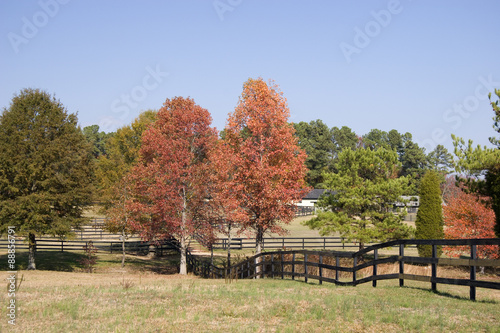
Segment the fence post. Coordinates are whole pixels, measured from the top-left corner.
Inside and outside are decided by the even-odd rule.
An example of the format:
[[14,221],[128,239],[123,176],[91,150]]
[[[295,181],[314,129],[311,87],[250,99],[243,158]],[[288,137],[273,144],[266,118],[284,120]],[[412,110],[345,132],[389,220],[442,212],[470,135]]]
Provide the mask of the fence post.
[[274,278],[274,254],[271,254],[271,278]]
[[302,248],[304,251],[305,247],[305,240],[306,239],[302,238]]
[[292,259],[292,280],[294,280],[295,276],[295,262],[296,254],[297,253],[293,252]]
[[113,242],[110,242],[110,252],[112,255],[113,246]]
[[280,251],[281,268],[281,278],[284,279],[284,259],[282,251]]
[[356,279],[357,279],[356,275],[357,271],[356,272],[357,262],[357,258],[355,255],[353,258],[353,284],[356,285]]
[[404,286],[404,277],[403,279],[404,271],[404,259],[403,261],[404,253],[404,244],[400,244],[399,253],[399,286],[402,287]]
[[65,241],[61,240],[61,252],[64,252],[64,242]]
[[307,274],[308,274],[307,267],[307,259],[308,261],[307,256],[308,258],[307,253],[304,253],[304,276],[306,284],[308,281]]
[[433,261],[431,265],[431,275],[432,273],[431,280],[431,288],[433,292],[436,292],[437,290],[437,285],[435,281],[435,280],[437,276],[437,248],[436,244],[433,244],[432,247],[432,257]]
[[377,275],[377,265],[376,261],[378,260],[378,249],[375,249],[374,252],[374,259],[373,270],[373,274],[374,280],[372,282],[372,286],[375,287],[377,286],[377,280],[375,279]]
[[[470,267],[470,279],[472,283],[476,280],[476,266],[474,262]],[[471,261],[475,261],[477,258],[477,249],[475,244],[474,244],[472,245],[471,246]],[[470,288],[470,299],[474,301],[476,300],[476,287],[471,285]]]
[[321,253],[319,256],[319,274],[320,278],[319,283],[321,286],[322,282],[322,276],[323,278],[322,272],[323,256]]
[[336,256],[336,261],[335,276],[336,276],[335,278],[338,283],[339,280],[339,273],[338,269],[339,263],[339,258],[337,254]]
[[326,239],[324,236],[323,240],[324,246],[324,250],[326,250]]

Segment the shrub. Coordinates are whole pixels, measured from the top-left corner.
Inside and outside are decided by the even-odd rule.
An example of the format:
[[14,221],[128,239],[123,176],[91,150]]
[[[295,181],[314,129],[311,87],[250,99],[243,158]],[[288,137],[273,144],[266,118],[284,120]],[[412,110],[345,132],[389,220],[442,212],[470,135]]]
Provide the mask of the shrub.
[[[416,239],[441,239],[444,237],[443,222],[442,203],[439,177],[437,173],[431,170],[426,173],[422,179],[420,190],[420,206],[417,215],[415,224],[416,226],[416,231],[415,235]],[[417,245],[418,251],[420,257],[432,257],[432,249],[431,245]],[[442,248],[438,246],[437,256],[440,256],[442,252]]]

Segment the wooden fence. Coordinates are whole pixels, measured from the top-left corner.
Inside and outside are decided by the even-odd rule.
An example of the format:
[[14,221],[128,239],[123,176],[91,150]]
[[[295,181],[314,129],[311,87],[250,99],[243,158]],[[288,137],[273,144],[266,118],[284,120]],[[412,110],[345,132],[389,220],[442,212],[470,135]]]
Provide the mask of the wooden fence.
[[[371,282],[374,288],[378,280],[399,279],[399,286],[404,286],[404,280],[411,280],[429,282],[433,291],[437,291],[437,284],[463,285],[470,287],[470,300],[476,300],[476,287],[495,289],[500,289],[500,282],[483,281],[476,278],[476,267],[500,267],[500,260],[477,259],[477,246],[488,245],[500,245],[500,238],[495,239],[422,240],[398,240],[370,246],[357,252],[323,251],[313,251],[305,250],[265,252],[247,259],[226,269],[215,266],[205,260],[201,260],[189,254],[188,261],[192,272],[204,277],[218,278],[244,279],[262,277],[281,278],[290,277],[294,279],[300,276],[306,283],[310,279],[319,281],[319,283],[328,282],[340,285],[356,285]],[[465,246],[470,247],[470,257],[463,259],[437,258],[437,246]],[[437,276],[437,269],[438,265],[451,266],[467,266],[470,271],[470,279],[445,278]],[[409,245],[427,245],[432,246],[432,257],[424,258],[404,255],[405,248]],[[405,273],[405,264],[431,264],[431,276]],[[397,263],[399,267],[399,272],[390,274],[378,274],[377,269],[379,264]],[[399,255],[379,257],[378,251],[390,247],[399,247]]]
[[[156,244],[139,241],[125,241],[125,249],[127,253],[133,253],[139,255],[146,255],[153,252],[161,256],[165,252],[174,250],[177,251],[176,245],[172,243],[172,241],[166,240]],[[53,251],[82,251],[87,241],[75,240],[40,239],[36,241],[36,247],[38,251],[42,250]],[[101,251],[113,253],[122,253],[122,241],[92,241],[94,246]],[[28,243],[17,240],[14,247],[19,250],[27,250],[29,247]],[[8,240],[0,239],[0,249],[7,249]]]
[[[322,249],[340,249],[359,248],[359,245],[355,243],[345,243],[343,238],[339,237],[275,237],[271,238],[264,238],[262,246],[263,249]],[[231,249],[235,250],[250,249],[254,249],[256,245],[256,240],[253,238],[231,238]],[[227,249],[230,241],[226,238],[220,238],[213,245],[213,249]]]

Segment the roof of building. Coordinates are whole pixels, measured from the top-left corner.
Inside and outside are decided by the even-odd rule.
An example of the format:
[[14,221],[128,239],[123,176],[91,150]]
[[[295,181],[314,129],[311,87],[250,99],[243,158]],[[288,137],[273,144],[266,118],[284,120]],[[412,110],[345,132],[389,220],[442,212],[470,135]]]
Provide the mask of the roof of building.
[[310,191],[303,199],[308,200],[318,200],[322,194],[323,195],[326,192],[333,193],[331,190],[323,189],[314,189]]

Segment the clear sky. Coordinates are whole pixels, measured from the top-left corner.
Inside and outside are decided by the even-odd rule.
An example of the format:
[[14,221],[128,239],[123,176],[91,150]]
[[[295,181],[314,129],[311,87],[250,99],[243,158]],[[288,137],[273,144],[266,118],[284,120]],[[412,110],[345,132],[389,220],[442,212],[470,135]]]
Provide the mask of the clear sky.
[[500,87],[499,1],[419,1],[415,0],[367,1],[272,1],[266,0],[142,1],[41,0],[37,1],[0,1],[0,108],[8,107],[14,94],[27,87],[43,89],[57,97],[73,113],[77,112],[81,127],[97,123],[106,133],[128,124],[143,110],[160,108],[166,98],[177,96],[191,97],[198,104],[211,112],[214,126],[223,129],[229,112],[234,110],[244,82],[249,78],[273,79],[280,87],[288,101],[292,122],[321,119],[330,127],[348,126],[361,136],[374,128],[412,133],[415,141],[429,150],[439,143],[452,150],[450,135],[453,133],[483,145],[488,144],[488,137],[496,134],[492,128],[492,111],[487,98],[488,92]]

